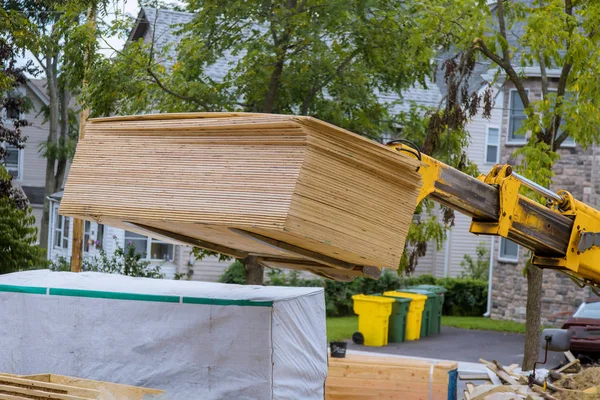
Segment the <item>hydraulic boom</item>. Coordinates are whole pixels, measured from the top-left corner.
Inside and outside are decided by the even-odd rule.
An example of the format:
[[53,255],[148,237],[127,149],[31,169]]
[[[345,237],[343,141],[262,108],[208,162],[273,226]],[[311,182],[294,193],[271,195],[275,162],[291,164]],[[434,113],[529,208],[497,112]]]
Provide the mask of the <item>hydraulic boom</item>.
[[[497,165],[486,175],[474,178],[453,168],[402,143],[390,142],[389,146],[401,152],[407,156],[420,158],[422,165],[418,168],[424,182],[418,201],[427,197],[472,218],[470,232],[481,235],[498,235],[509,239],[532,251],[531,263],[540,267],[556,269],[568,275],[580,286],[589,285],[596,291],[600,288],[600,212],[574,198],[569,192],[562,190],[557,193],[551,191],[515,173],[510,165]],[[546,198],[547,202],[545,206],[519,193],[521,186],[525,186]]]

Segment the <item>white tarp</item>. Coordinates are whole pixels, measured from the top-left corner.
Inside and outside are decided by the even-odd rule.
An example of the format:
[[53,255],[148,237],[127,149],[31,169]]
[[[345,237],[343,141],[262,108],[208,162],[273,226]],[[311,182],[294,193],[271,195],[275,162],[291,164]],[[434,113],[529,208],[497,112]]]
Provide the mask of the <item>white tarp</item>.
[[157,280],[87,272],[83,273],[55,272],[40,270],[0,275],[0,372],[20,374],[51,373],[163,389],[166,399],[184,400],[231,399],[323,399],[323,389],[327,371],[327,351],[323,289],[229,285],[201,282]]

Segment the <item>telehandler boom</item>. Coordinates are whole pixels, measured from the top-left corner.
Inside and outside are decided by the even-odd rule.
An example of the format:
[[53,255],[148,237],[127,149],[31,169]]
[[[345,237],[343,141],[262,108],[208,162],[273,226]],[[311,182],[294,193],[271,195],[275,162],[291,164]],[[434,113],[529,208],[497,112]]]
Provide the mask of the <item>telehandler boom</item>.
[[[527,179],[516,173],[510,165],[495,165],[487,175],[474,178],[420,152],[415,148],[400,142],[391,142],[387,145],[409,157],[416,157],[422,162],[419,171],[424,181],[418,201],[428,198],[468,216],[472,218],[470,229],[472,233],[480,235],[495,235],[507,238],[531,251],[531,263],[542,268],[556,269],[567,275],[577,284],[582,287],[588,285],[596,292],[600,287],[600,212],[576,199],[569,192],[562,190],[556,193]],[[545,198],[547,202],[543,205],[519,193],[521,186],[527,187]]]

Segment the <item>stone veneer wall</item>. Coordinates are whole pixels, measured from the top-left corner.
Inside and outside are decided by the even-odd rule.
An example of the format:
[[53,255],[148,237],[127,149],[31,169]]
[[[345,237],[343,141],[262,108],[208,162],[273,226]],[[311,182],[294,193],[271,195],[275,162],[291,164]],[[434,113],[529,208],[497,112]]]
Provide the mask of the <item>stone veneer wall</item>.
[[[564,189],[570,191],[576,198],[597,208],[600,199],[595,194],[600,192],[600,153],[597,148],[584,150],[578,146],[574,148],[564,148],[559,151],[561,158],[553,168],[556,175],[553,180],[552,190]],[[522,275],[525,261],[529,253],[521,247],[520,252],[520,260],[518,264],[501,262],[496,258],[494,266],[492,286],[492,318],[504,319],[525,322],[527,287],[526,278]],[[590,296],[591,292],[588,288],[582,289],[577,286],[567,277],[557,271],[545,270],[544,274],[542,302],[542,324],[560,326],[586,297]],[[519,162],[512,157],[512,153],[518,148],[506,144],[508,127],[509,90],[512,84],[507,82],[505,95],[503,125],[501,140],[501,161],[515,165]],[[531,81],[529,95],[531,100],[539,100],[541,96],[540,84],[536,81]],[[499,239],[495,249],[499,248]]]

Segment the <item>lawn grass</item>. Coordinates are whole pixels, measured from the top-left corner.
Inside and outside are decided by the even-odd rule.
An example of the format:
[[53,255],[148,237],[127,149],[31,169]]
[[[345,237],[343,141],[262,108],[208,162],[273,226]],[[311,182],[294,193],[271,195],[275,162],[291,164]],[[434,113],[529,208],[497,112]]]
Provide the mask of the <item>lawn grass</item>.
[[329,341],[347,340],[351,338],[352,334],[358,330],[358,320],[356,316],[352,316],[348,317],[344,317],[326,318],[326,325],[327,337]]
[[473,330],[484,330],[517,333],[525,333],[525,324],[511,321],[495,320],[483,317],[468,317],[442,316],[442,326],[454,327]]
[[[495,331],[515,333],[525,333],[525,324],[509,321],[493,320],[483,317],[466,317],[442,316],[442,326],[462,328],[462,329]],[[352,334],[358,330],[357,327],[358,325],[356,316],[338,317],[327,318],[326,322],[327,334],[328,341],[346,340],[351,338]]]

